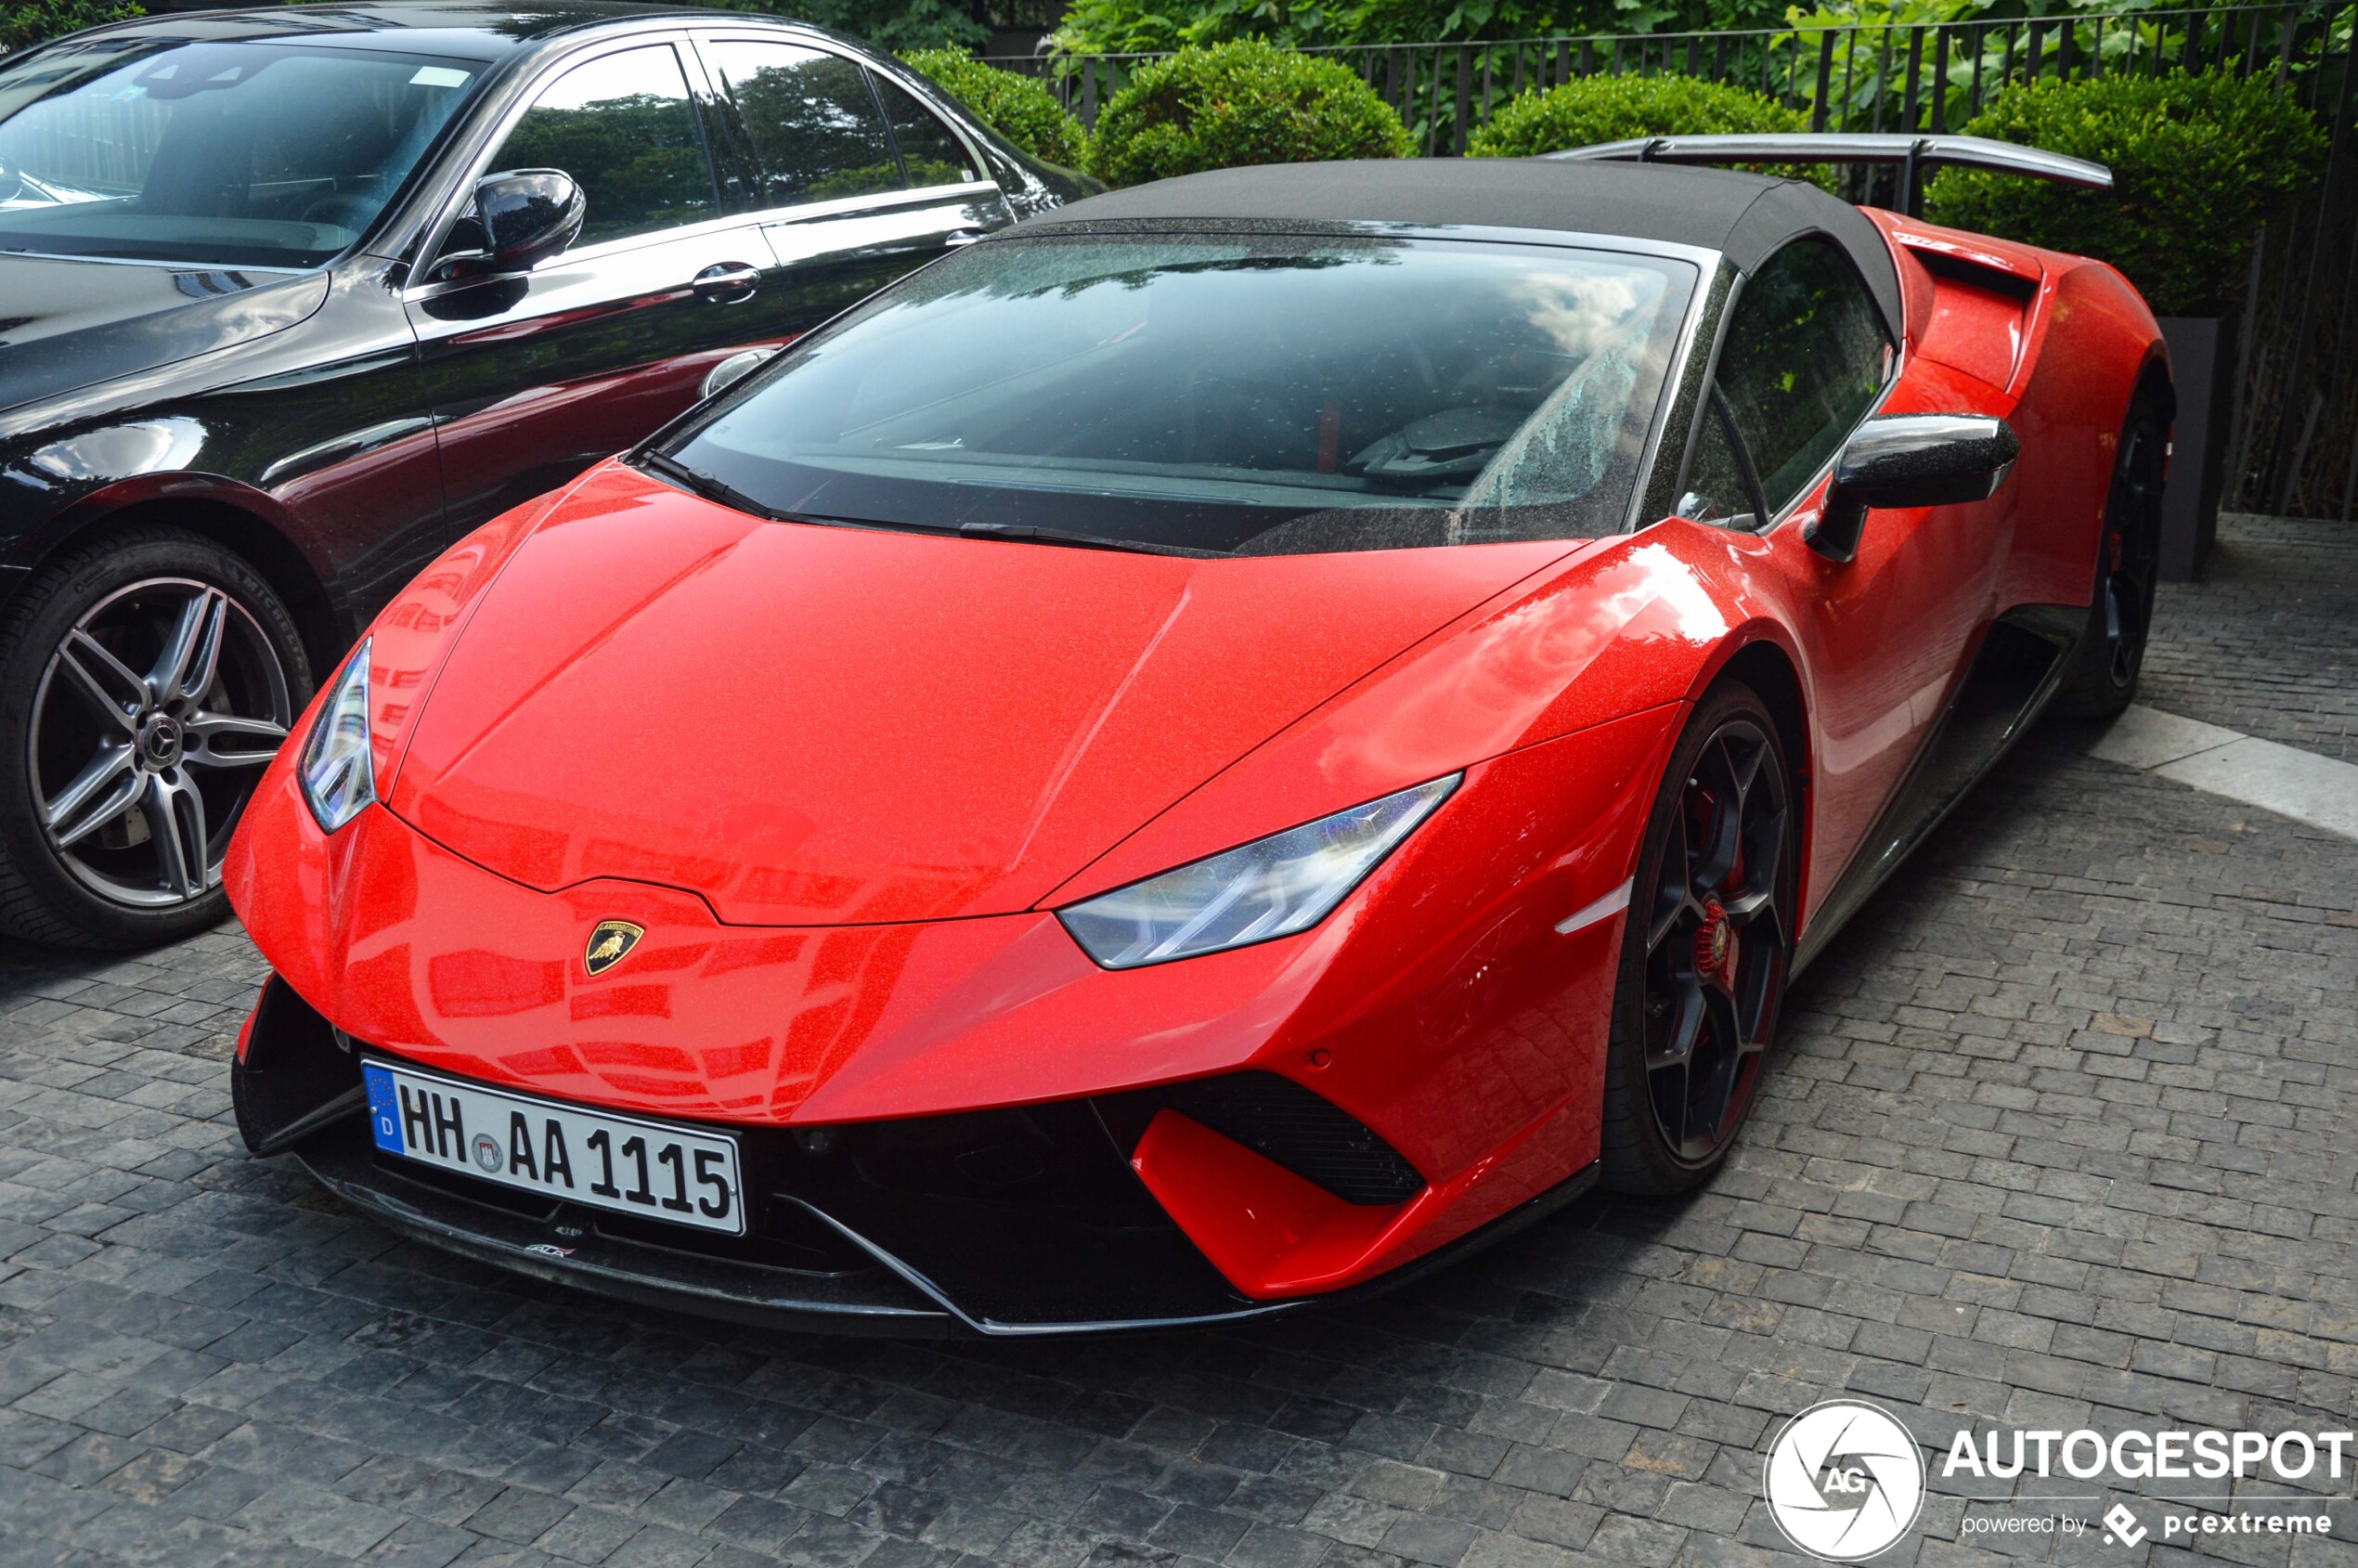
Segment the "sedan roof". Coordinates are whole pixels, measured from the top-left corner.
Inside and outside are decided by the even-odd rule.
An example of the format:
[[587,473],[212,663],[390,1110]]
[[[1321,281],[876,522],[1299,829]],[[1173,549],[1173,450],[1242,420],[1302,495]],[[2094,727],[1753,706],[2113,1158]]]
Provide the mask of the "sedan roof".
[[1819,232],[1839,244],[1869,284],[1897,340],[1903,326],[1898,273],[1881,232],[1859,209],[1810,184],[1715,169],[1659,164],[1453,158],[1262,165],[1188,175],[1118,190],[1036,215],[1023,229],[1097,223],[1379,223],[1414,226],[1540,229],[1649,240],[1720,252],[1747,274],[1789,240]]
[[364,44],[371,47],[410,49],[472,58],[494,59],[566,32],[599,24],[672,15],[687,20],[776,21],[777,17],[736,17],[706,9],[618,0],[557,0],[527,6],[493,0],[359,0],[354,4],[279,5],[246,8],[153,14],[108,31],[213,41],[298,39],[325,44]]

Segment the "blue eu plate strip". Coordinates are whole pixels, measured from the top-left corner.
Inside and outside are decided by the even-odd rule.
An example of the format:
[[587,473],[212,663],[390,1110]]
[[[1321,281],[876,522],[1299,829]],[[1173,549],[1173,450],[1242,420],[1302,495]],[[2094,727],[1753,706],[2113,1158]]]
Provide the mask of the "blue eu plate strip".
[[381,1065],[363,1063],[363,1073],[369,1107],[372,1134],[376,1147],[396,1153],[406,1153],[399,1120],[398,1097],[391,1072]]

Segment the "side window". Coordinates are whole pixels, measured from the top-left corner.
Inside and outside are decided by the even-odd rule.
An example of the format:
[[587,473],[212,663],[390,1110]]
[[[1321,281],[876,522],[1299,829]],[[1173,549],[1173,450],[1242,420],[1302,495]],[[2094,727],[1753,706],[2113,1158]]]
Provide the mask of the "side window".
[[889,79],[876,73],[874,78],[902,161],[909,187],[917,188],[971,182],[980,177],[966,149],[947,125],[913,96]]
[[566,72],[545,89],[515,126],[488,166],[490,171],[551,167],[570,175],[584,192],[588,208],[580,244],[639,235],[711,218],[719,212],[710,169],[681,67],[670,45],[659,45],[628,50],[585,63]]
[[762,206],[773,207],[898,190],[902,177],[888,132],[868,84],[868,72],[857,63],[837,56],[787,45],[720,41],[707,46],[708,58],[729,94],[763,175]]
[[1701,423],[1689,470],[1686,489],[1677,506],[1678,514],[1690,520],[1740,528],[1756,528],[1761,521],[1756,513],[1752,486],[1729,434],[1726,416],[1716,400],[1698,413]]
[[[1874,301],[1846,259],[1827,240],[1807,238],[1784,247],[1744,284],[1724,340],[1716,380],[1772,513],[1787,505],[1835,451],[1872,404],[1888,376],[1894,352]],[[1706,416],[1688,488],[1691,493],[1717,503],[1728,514],[1749,511],[1736,454],[1729,448],[1720,421]]]

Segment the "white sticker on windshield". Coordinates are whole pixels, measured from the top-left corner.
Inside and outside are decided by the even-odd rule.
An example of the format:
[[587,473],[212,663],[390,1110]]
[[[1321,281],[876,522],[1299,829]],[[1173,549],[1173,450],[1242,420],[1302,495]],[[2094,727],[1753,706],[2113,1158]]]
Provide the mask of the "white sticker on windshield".
[[470,79],[469,71],[453,68],[426,66],[420,68],[409,80],[409,84],[445,88],[464,86]]

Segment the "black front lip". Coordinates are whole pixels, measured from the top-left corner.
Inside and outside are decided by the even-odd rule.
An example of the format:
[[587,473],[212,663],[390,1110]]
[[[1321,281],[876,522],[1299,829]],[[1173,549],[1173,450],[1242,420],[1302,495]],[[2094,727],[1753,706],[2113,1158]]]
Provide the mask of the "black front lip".
[[997,1339],[1138,1333],[1214,1328],[1366,1300],[1423,1278],[1552,1214],[1593,1189],[1601,1170],[1597,1162],[1457,1240],[1372,1281],[1322,1296],[1288,1299],[1224,1313],[1056,1323],[1010,1323],[962,1313],[918,1272],[815,1209],[809,1211],[877,1261],[879,1273],[847,1276],[769,1269],[637,1247],[591,1235],[572,1241],[569,1256],[532,1250],[551,1245],[549,1226],[437,1195],[393,1193],[366,1145],[329,1131],[314,1136],[295,1157],[330,1192],[387,1227],[455,1254],[623,1302],[763,1328],[899,1338],[980,1337]]
[[943,1337],[965,1325],[953,1312],[913,1292],[883,1265],[849,1276],[766,1267],[621,1242],[591,1231],[559,1241],[551,1225],[392,1178],[381,1169],[356,1117],[314,1134],[294,1152],[304,1167],[331,1193],[389,1228],[446,1251],[538,1278],[630,1302],[760,1327],[862,1332],[892,1337]]
[[1310,1305],[1315,1298],[1297,1298],[1210,1313],[1076,1321],[1008,1321],[967,1314],[919,1270],[806,1201],[797,1204],[873,1260],[873,1267],[844,1275],[768,1267],[616,1240],[585,1225],[567,1228],[468,1201],[391,1175],[359,1131],[363,1119],[354,1115],[314,1132],[293,1150],[300,1163],[331,1193],[390,1228],[453,1253],[619,1300],[757,1326],[901,1337],[944,1337],[968,1333],[995,1339],[1136,1332],[1218,1326],[1277,1315]]
[[1374,1280],[1321,1296],[1295,1298],[1221,1313],[1068,1322],[1008,1322],[965,1314],[919,1272],[813,1207],[801,1205],[877,1262],[876,1269],[845,1276],[758,1267],[614,1241],[592,1233],[569,1240],[566,1256],[533,1249],[552,1245],[551,1226],[422,1189],[397,1192],[377,1165],[372,1150],[349,1123],[315,1134],[295,1154],[300,1163],[330,1192],[387,1227],[455,1254],[620,1301],[763,1328],[899,1338],[980,1337],[997,1339],[1137,1333],[1213,1328],[1290,1314],[1311,1306],[1337,1306],[1381,1295],[1435,1273],[1551,1215],[1595,1188],[1601,1170],[1596,1162],[1461,1238]]
[[317,1135],[294,1156],[319,1185],[386,1227],[451,1253],[624,1302],[749,1325],[921,1340],[979,1335],[994,1341],[1047,1335],[1110,1335],[1222,1325],[1300,1311],[1310,1299],[1289,1299],[1234,1311],[1171,1318],[1111,1318],[1082,1323],[1010,1323],[964,1315],[919,1272],[817,1210],[810,1211],[875,1260],[875,1267],[848,1276],[758,1266],[631,1245],[590,1233],[566,1240],[566,1254],[551,1253],[551,1227],[428,1191],[398,1191],[357,1138]]

